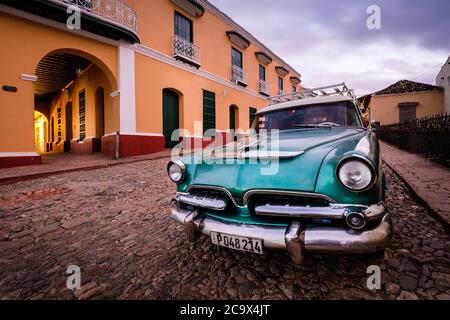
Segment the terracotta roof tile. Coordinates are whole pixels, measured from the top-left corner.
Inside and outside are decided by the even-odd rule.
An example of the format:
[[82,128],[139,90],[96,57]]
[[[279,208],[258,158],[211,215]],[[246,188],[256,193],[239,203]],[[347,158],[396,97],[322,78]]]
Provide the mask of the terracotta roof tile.
[[442,90],[441,87],[407,80],[401,80],[390,86],[380,91],[374,93],[375,96],[380,95],[401,94],[417,92],[438,91]]

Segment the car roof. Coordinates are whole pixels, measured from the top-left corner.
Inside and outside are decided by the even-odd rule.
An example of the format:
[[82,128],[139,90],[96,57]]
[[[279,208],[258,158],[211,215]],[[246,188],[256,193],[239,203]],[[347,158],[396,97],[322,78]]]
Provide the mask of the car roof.
[[348,96],[324,96],[322,97],[314,97],[294,100],[275,104],[264,108],[258,111],[257,114],[261,114],[295,107],[300,106],[314,105],[319,104],[337,102],[352,101],[353,103],[353,98]]

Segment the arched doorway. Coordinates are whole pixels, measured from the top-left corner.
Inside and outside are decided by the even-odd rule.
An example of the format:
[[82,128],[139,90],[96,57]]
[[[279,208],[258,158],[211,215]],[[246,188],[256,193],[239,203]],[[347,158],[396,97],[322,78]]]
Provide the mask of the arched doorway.
[[[42,111],[50,121],[50,137],[47,150],[53,152],[91,153],[101,151],[101,142],[106,133],[119,131],[119,107],[117,99],[113,101],[113,97],[109,94],[117,90],[116,81],[110,70],[95,57],[83,52],[73,49],[61,49],[48,54],[39,62],[36,68],[37,81],[35,83],[35,110]],[[109,110],[109,115],[104,111]]]
[[34,111],[34,117],[35,139],[35,149],[37,153],[41,154],[46,152],[47,150],[48,134],[48,120],[45,115],[38,111]]
[[229,129],[234,131],[238,129],[238,107],[235,105],[231,105],[229,108]]
[[163,89],[163,134],[165,138],[165,148],[173,148],[177,144],[179,140],[179,136],[177,136],[172,139],[172,135],[175,130],[179,129],[179,122],[180,118],[179,111],[179,95],[175,91],[168,89]]

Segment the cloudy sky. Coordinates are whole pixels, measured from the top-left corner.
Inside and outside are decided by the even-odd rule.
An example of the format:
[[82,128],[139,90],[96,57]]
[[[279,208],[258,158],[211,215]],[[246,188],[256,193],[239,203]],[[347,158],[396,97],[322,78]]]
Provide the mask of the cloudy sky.
[[[377,91],[399,80],[404,79],[434,84],[436,75],[450,54],[450,0],[444,0],[257,0],[209,0],[300,72],[305,86],[317,86],[345,81],[360,95]],[[369,16],[366,11],[370,5],[378,5],[381,10],[381,30],[368,30],[366,23]]]

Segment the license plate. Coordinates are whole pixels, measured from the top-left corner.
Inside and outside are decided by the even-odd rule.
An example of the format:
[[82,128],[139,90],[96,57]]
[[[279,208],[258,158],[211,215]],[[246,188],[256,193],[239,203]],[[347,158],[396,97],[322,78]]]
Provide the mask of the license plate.
[[233,249],[243,251],[255,253],[263,255],[263,242],[261,239],[257,239],[237,236],[219,233],[215,232],[211,232],[211,237],[213,244]]

